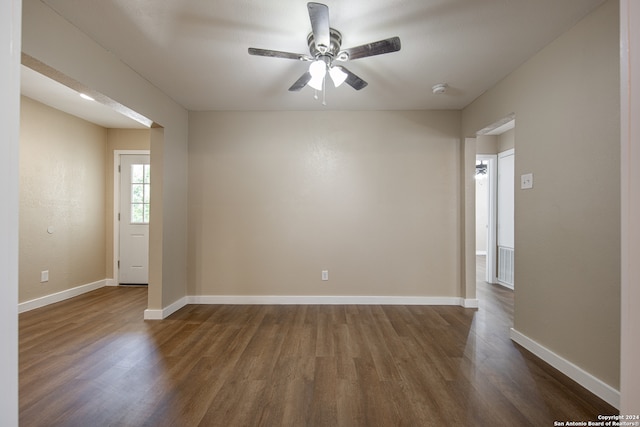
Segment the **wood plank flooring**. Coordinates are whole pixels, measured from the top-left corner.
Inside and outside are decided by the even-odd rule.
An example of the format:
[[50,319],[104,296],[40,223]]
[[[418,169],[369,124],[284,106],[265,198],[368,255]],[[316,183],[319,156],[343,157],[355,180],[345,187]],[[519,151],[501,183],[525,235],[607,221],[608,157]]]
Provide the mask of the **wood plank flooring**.
[[107,287],[70,300],[20,315],[20,423],[24,426],[469,426],[552,426],[555,420],[595,420],[598,414],[615,414],[615,410],[509,340],[514,295],[506,289],[480,283],[479,292],[481,303],[479,310],[432,306],[260,306],[190,305],[163,321],[144,321],[141,316],[146,306],[146,288]]

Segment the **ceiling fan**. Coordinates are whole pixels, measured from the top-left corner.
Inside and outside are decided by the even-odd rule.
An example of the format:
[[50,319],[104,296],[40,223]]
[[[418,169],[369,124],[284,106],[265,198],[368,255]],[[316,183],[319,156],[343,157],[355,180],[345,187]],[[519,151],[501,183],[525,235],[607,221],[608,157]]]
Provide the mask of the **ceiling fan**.
[[368,83],[341,65],[334,65],[335,61],[344,62],[361,58],[399,51],[401,46],[399,37],[394,37],[347,49],[341,50],[342,36],[340,32],[329,25],[329,10],[327,5],[313,2],[307,4],[312,30],[307,39],[310,55],[285,52],[265,49],[249,48],[248,53],[252,55],[280,58],[311,62],[308,70],[290,87],[288,91],[299,91],[307,85],[318,91],[323,91],[325,86],[325,77],[328,72],[336,88],[345,82],[356,90],[362,90]]

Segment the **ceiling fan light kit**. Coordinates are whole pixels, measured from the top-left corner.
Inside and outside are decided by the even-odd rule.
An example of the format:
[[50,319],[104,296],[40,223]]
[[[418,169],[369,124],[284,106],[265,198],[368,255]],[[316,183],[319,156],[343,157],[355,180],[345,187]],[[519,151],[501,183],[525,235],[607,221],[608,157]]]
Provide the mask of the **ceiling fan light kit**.
[[338,30],[330,27],[328,6],[320,3],[310,2],[307,4],[312,30],[307,39],[310,55],[255,48],[249,48],[247,52],[251,55],[289,59],[310,62],[309,69],[290,87],[288,91],[299,91],[306,86],[312,87],[316,92],[314,96],[317,100],[317,91],[323,91],[323,105],[327,105],[324,99],[325,92],[326,76],[328,74],[336,88],[345,82],[357,91],[366,87],[368,83],[341,65],[334,65],[334,61],[344,62],[361,58],[399,51],[401,46],[399,37],[394,37],[363,45],[352,48],[341,50],[342,36]]

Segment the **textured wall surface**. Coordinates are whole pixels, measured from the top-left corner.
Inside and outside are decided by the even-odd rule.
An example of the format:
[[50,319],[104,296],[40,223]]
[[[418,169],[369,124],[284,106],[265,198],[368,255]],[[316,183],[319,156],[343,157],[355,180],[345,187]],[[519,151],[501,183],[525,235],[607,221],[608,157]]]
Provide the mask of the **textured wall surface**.
[[[19,299],[23,302],[81,285],[105,279],[105,185],[106,129],[51,108],[22,96],[21,115],[20,171],[20,276]],[[49,282],[40,283],[41,272],[45,270],[49,271]]]
[[[459,284],[458,203],[460,113],[451,111],[425,112],[289,112],[265,113],[198,112],[190,114],[189,179],[190,272],[189,293],[195,295],[345,295],[460,296]],[[323,269],[329,270],[330,281],[320,281]]]

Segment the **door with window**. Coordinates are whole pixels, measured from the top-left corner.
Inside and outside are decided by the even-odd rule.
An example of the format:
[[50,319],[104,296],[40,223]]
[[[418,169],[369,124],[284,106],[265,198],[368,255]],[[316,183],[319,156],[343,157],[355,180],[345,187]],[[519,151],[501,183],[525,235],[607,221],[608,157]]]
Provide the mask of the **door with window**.
[[149,259],[149,244],[150,192],[150,160],[148,154],[120,155],[120,203],[119,226],[119,284],[148,284]]

